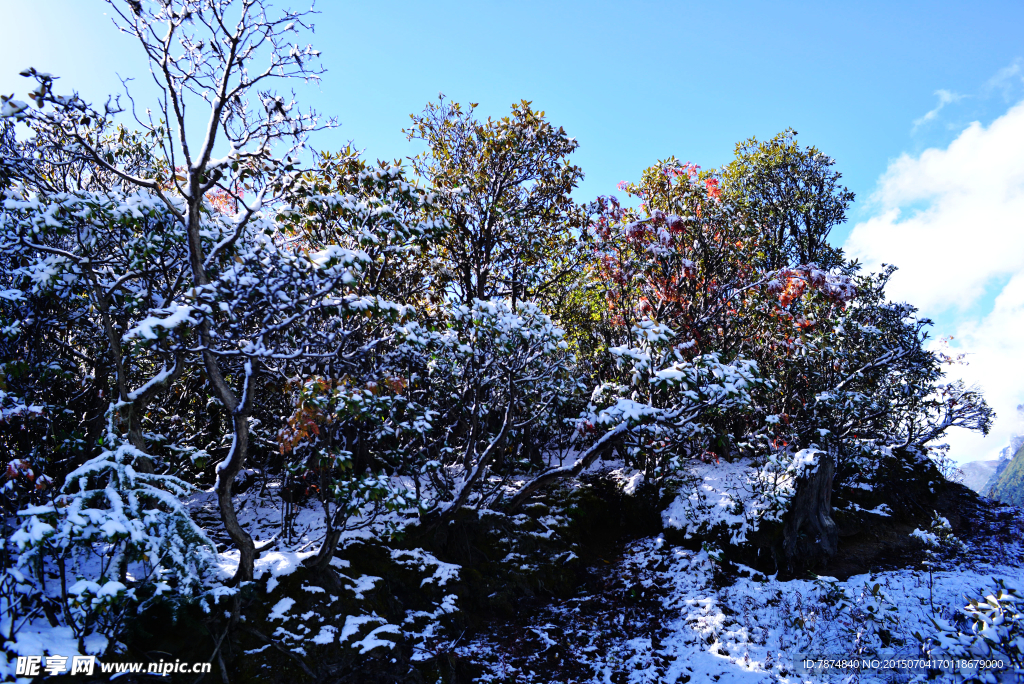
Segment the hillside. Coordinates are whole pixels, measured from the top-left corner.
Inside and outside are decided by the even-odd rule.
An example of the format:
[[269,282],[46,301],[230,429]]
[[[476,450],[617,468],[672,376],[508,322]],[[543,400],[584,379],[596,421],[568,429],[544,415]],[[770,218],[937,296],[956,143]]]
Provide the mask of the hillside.
[[1021,446],[1006,465],[997,472],[989,483],[986,495],[1006,504],[1020,506],[1024,505],[1024,446]]
[[[713,170],[667,155],[616,188],[625,196],[580,197],[585,172],[571,160],[581,143],[525,99],[499,119],[440,96],[411,117],[405,136],[420,152],[402,161],[372,161],[352,145],[332,151],[311,138],[329,124],[262,83],[264,78],[319,80],[318,51],[289,42],[312,12],[264,11],[270,0],[129,0],[117,11],[163,93],[152,115],[126,128],[114,98],[97,110],[48,73],[25,69],[33,105],[0,96],[0,447],[7,455],[0,554],[0,681],[34,681],[63,674],[171,674],[172,681],[271,684],[642,683],[853,681],[863,684],[935,678],[925,667],[989,681],[1024,666],[1024,513],[979,496],[951,479],[943,441],[951,428],[989,434],[996,415],[977,388],[943,375],[949,356],[932,348],[929,318],[886,291],[896,266],[871,269],[828,240],[855,200],[830,155],[799,143],[793,129],[737,143],[734,159]],[[865,671],[895,656],[914,658],[906,672]],[[1022,465],[1007,472],[1007,492],[1024,489]]]
[[[628,542],[611,565],[595,565],[575,595],[542,605],[511,620],[500,620],[451,650],[465,673],[480,682],[706,682],[748,682],[752,684],[802,681],[875,683],[913,681],[963,681],[958,675],[910,669],[813,670],[803,653],[869,653],[875,659],[889,654],[914,652],[918,647],[915,634],[933,630],[931,618],[958,619],[955,607],[964,597],[990,591],[1000,583],[1020,582],[1021,547],[1012,540],[1023,522],[1014,509],[977,507],[971,519],[958,519],[953,527],[966,543],[962,553],[939,562],[931,577],[913,566],[883,564],[869,571],[785,582],[742,565],[719,561],[715,555],[673,545],[664,534]],[[877,632],[866,636],[862,626],[869,625]]]

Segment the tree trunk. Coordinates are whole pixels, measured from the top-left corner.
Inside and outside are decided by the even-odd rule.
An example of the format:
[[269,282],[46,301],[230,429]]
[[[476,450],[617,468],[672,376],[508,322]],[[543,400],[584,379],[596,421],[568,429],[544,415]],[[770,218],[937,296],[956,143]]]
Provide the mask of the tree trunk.
[[332,559],[343,534],[343,528],[333,528],[327,533],[318,553],[313,559],[309,561],[309,566],[313,569],[319,572],[324,572],[328,570]]
[[572,466],[563,466],[550,469],[538,475],[523,487],[502,510],[507,514],[512,514],[538,490],[545,488],[553,483],[569,477],[577,477],[600,457],[609,453],[619,447],[629,427],[628,422],[623,422],[608,431],[590,447],[582,453]]
[[794,497],[783,527],[782,557],[779,568],[795,574],[821,567],[836,554],[838,542],[838,529],[831,517],[831,493],[836,461],[831,453],[820,453],[816,469],[798,480]]
[[238,568],[232,582],[252,581],[254,573],[254,563],[256,555],[255,545],[251,536],[243,529],[238,521],[232,498],[232,491],[235,477],[243,465],[248,449],[249,434],[247,415],[234,415],[234,441],[230,455],[218,469],[216,490],[220,512],[226,530],[240,553]]
[[[121,406],[120,413],[122,425],[127,425],[129,441],[137,450],[145,454],[147,449],[141,426],[140,412],[129,396],[127,370],[125,366],[121,344],[122,338],[115,326],[110,310],[110,296],[103,296],[101,289],[93,284],[96,305],[100,312],[104,330],[107,335],[110,355],[113,362],[118,393]],[[147,456],[139,456],[133,461],[133,466],[138,472],[153,473],[155,469],[152,460]]]
[[[234,479],[244,465],[248,455],[249,439],[248,416],[255,388],[248,386],[253,370],[246,364],[246,382],[241,402],[225,380],[217,357],[210,350],[212,346],[211,324],[210,319],[204,319],[198,327],[199,338],[203,348],[202,355],[208,378],[217,396],[231,416],[233,432],[233,443],[227,459],[218,465],[216,491],[222,520],[229,536],[239,551],[239,565],[231,583],[251,581],[254,575],[255,544],[251,536],[242,527],[238,521],[232,498]],[[204,259],[202,247],[200,217],[203,197],[194,195],[189,198],[186,227],[189,249],[189,259],[195,291],[207,285],[208,281],[203,265]],[[201,187],[203,169],[193,168],[188,185],[190,189]]]
[[344,586],[338,574],[330,565],[347,524],[337,525],[338,509],[332,514],[329,509],[329,504],[325,504],[325,520],[327,527],[324,540],[316,557],[306,559],[304,563],[321,583],[321,585],[333,592],[342,592]]

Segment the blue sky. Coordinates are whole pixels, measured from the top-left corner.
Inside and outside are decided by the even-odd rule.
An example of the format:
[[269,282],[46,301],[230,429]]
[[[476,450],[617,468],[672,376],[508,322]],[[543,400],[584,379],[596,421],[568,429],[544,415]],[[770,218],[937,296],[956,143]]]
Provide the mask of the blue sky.
[[[636,179],[643,168],[671,154],[709,168],[728,162],[736,142],[752,135],[764,138],[792,126],[804,145],[814,145],[833,157],[858,200],[847,224],[833,236],[868,263],[893,262],[903,268],[893,294],[916,303],[937,321],[936,335],[954,335],[953,348],[970,353],[971,365],[953,370],[988,390],[1001,417],[990,439],[954,435],[952,456],[962,461],[986,457],[1000,449],[1015,429],[1014,410],[1024,393],[1024,311],[1024,212],[1017,211],[1024,192],[1024,113],[1013,108],[1024,99],[1024,3],[1016,2],[731,2],[344,2],[321,0],[312,43],[321,50],[327,73],[320,88],[297,88],[300,101],[338,118],[342,126],[313,140],[318,148],[338,148],[350,140],[372,157],[395,158],[419,151],[400,134],[410,115],[442,91],[453,100],[479,102],[482,114],[501,115],[520,98],[530,100],[581,142],[575,160],[588,175],[577,194],[581,200],[615,192],[617,181]],[[29,65],[62,77],[61,85],[97,101],[121,87],[114,73],[136,78],[140,100],[148,96],[140,52],[110,25],[109,9],[99,0],[0,0],[0,92],[24,94],[26,81],[15,74]]]

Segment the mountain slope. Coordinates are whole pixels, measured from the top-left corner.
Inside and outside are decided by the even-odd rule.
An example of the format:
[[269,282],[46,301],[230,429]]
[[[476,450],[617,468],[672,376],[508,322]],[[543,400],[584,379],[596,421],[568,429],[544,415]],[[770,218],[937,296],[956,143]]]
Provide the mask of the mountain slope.
[[962,464],[960,468],[963,473],[963,481],[964,485],[979,493],[984,493],[986,486],[992,479],[1001,461],[997,459],[982,461],[973,461]]
[[1004,503],[1019,506],[1024,506],[1024,446],[1021,446],[1007,464],[999,469],[990,481],[986,495]]

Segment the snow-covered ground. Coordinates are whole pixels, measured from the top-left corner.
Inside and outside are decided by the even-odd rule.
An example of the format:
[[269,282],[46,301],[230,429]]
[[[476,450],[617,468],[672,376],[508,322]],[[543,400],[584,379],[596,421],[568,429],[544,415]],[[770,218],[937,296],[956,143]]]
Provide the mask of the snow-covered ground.
[[[500,627],[452,650],[459,657],[485,666],[479,681],[631,683],[716,682],[858,682],[862,684],[923,681],[925,670],[897,670],[812,672],[801,666],[806,658],[921,658],[916,634],[934,634],[931,616],[950,621],[971,597],[984,596],[994,588],[997,577],[1011,585],[1024,585],[1021,545],[999,546],[985,538],[971,545],[967,555],[936,568],[932,576],[920,569],[905,569],[854,576],[842,581],[826,577],[782,582],[740,566],[739,577],[722,577],[720,564],[706,551],[695,552],[668,545],[662,537],[640,539],[627,547],[622,558],[596,574],[586,590],[575,597],[545,606],[529,619]],[[993,681],[1012,681],[1013,674],[1003,673]],[[937,681],[961,681],[946,672]]]
[[[922,673],[893,670],[810,672],[801,665],[807,659],[920,657],[918,634],[934,634],[932,617],[952,622],[969,597],[986,596],[998,581],[1024,587],[1024,516],[1014,509],[1003,509],[998,530],[993,516],[959,556],[939,563],[931,575],[922,567],[891,570],[839,579],[782,580],[722,561],[718,549],[690,550],[672,545],[662,535],[629,542],[617,556],[583,571],[584,582],[572,597],[524,601],[522,617],[453,636],[440,625],[460,606],[453,589],[462,569],[419,549],[394,549],[391,562],[419,570],[428,610],[410,610],[403,619],[389,621],[369,610],[350,615],[337,612],[334,595],[322,610],[304,612],[279,584],[317,549],[324,533],[322,513],[311,503],[296,507],[291,538],[281,538],[281,500],[254,487],[238,498],[240,520],[252,533],[262,551],[256,563],[256,578],[268,607],[273,638],[300,656],[315,648],[356,648],[360,656],[376,649],[392,650],[398,640],[411,643],[415,661],[444,656],[467,665],[477,682],[563,683],[816,682],[878,683],[924,681]],[[80,645],[67,628],[51,628],[40,615],[20,631],[16,651],[21,655],[99,653],[107,645],[92,639]],[[197,492],[186,502],[192,516],[219,542],[223,533],[213,492]],[[237,551],[222,545],[208,581],[210,607],[237,565]],[[346,591],[361,602],[380,578],[351,573],[346,560],[334,559]],[[732,509],[718,501],[729,477],[720,480],[701,479],[698,491],[712,513]],[[611,477],[630,484],[636,476],[622,468],[610,472]],[[321,587],[303,585],[301,595],[325,592]],[[373,536],[368,530],[356,530],[350,537]],[[944,673],[937,681],[960,681]],[[566,521],[550,519],[556,529]],[[246,652],[255,657],[265,647]]]

